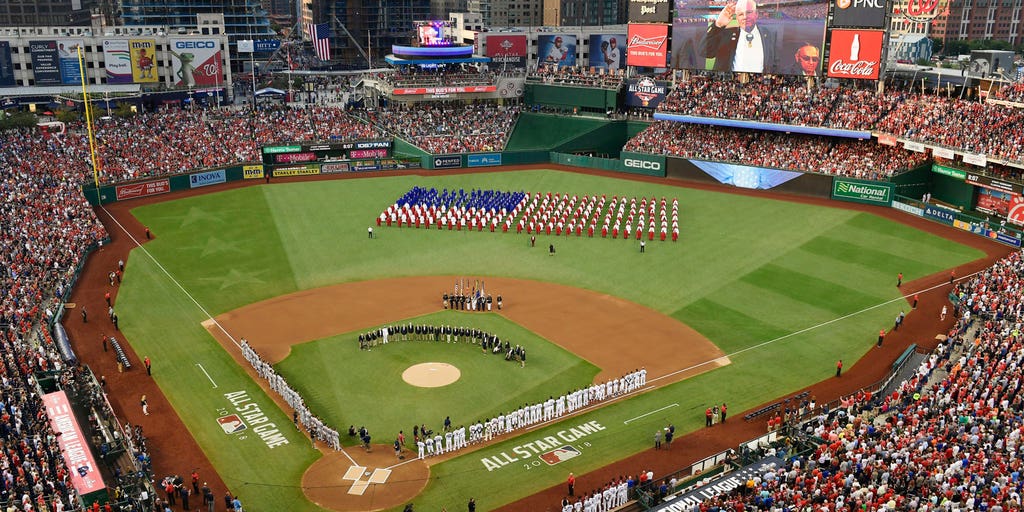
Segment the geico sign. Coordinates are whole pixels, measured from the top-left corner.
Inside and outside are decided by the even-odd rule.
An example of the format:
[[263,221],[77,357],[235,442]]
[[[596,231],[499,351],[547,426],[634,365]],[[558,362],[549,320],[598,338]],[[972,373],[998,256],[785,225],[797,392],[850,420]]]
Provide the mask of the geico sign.
[[176,49],[204,49],[209,48],[211,49],[216,48],[216,41],[175,41],[174,44]]
[[661,170],[662,166],[660,162],[649,161],[637,159],[624,159],[624,163],[625,167],[638,169],[653,170]]

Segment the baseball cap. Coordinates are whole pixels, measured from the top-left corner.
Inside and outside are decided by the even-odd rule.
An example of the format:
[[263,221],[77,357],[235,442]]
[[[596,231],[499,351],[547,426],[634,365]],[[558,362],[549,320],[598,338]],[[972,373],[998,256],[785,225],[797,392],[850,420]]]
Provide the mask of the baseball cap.
[[616,38],[612,37],[611,39],[610,37],[610,42],[613,43],[617,43]]
[[562,42],[563,40],[561,36],[555,36],[557,37],[553,40],[556,42]]

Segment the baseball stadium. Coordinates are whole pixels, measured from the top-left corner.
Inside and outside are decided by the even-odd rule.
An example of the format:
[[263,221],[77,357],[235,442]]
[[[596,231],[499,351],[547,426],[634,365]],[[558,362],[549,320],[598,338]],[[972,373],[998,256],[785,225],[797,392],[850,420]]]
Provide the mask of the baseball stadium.
[[[479,54],[437,36],[428,45],[396,46],[386,69],[359,72],[235,76],[236,92],[286,81],[305,94],[278,104],[253,96],[215,101],[128,94],[112,102],[91,97],[83,79],[82,94],[52,107],[54,113],[6,111],[1,151],[4,510],[611,511],[759,510],[1017,510],[1021,507],[1021,230],[1024,223],[1024,88],[1020,83],[908,79],[884,60],[871,13],[840,12],[828,2],[712,7],[701,14],[670,10],[662,27],[640,15],[622,34],[490,34]],[[756,44],[749,39],[698,52],[709,43],[687,40],[760,23]],[[819,67],[793,68],[743,49],[776,48]],[[664,30],[661,52],[618,43]],[[289,64],[313,58],[302,44],[285,46]],[[803,44],[810,33],[826,33],[822,56]]]

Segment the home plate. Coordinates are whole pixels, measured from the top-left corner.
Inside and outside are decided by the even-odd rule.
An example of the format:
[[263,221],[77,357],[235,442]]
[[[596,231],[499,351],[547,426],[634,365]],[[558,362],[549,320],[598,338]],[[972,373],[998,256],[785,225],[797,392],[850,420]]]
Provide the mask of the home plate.
[[357,495],[363,495],[366,489],[369,485],[369,483],[365,481],[359,481],[353,482],[353,484],[348,491],[348,494]]
[[342,478],[344,480],[349,480],[356,481],[360,479],[362,475],[366,468],[361,466],[350,466]]
[[377,484],[381,484],[386,482],[391,473],[391,470],[379,468],[374,470],[368,481],[370,483]]

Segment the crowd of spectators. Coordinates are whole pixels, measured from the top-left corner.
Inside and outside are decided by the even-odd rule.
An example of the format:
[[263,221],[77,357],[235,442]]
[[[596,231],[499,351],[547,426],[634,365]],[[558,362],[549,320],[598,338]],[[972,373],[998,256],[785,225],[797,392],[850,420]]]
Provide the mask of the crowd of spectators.
[[[262,145],[284,141],[322,141],[336,139],[364,139],[385,137],[384,132],[351,115],[343,109],[331,107],[310,108],[263,108],[253,115],[247,110],[223,110],[200,114],[174,109],[140,114],[133,118],[112,117],[95,123],[95,136],[101,182],[114,182],[187,171],[192,169],[226,165],[261,159],[259,149]],[[48,140],[49,151],[74,164],[76,170],[84,172],[84,166],[88,164],[88,142],[82,126],[73,125],[65,137]]]
[[924,163],[928,155],[878,144],[872,141],[830,138],[819,136],[764,132],[664,121],[657,121],[626,143],[624,150],[668,155],[701,160],[717,161],[806,172],[815,172],[867,179],[882,179]]
[[[894,86],[882,94],[873,90],[826,86],[809,87],[803,77],[753,76],[746,84],[735,80],[725,80],[709,75],[698,75],[677,84],[659,107],[658,111],[703,117],[737,119],[771,123],[879,132],[928,144],[948,147],[965,152],[985,154],[993,158],[1024,162],[1024,110],[1016,107],[936,95],[911,93]],[[1024,96],[1024,86],[1014,84],[994,93],[992,97],[1020,102]]]
[[472,104],[458,103],[419,103],[421,104],[396,105],[364,112],[370,122],[390,132],[407,139],[426,151],[436,154],[488,151],[499,151],[503,149],[519,115],[519,106],[503,106],[487,103]]
[[624,75],[611,71],[602,68],[594,69],[582,67],[567,67],[543,66],[527,74],[527,81],[538,82],[546,84],[594,87],[609,89],[619,89],[624,82]]
[[1001,100],[1024,104],[1024,82],[1015,82],[1011,84],[1002,86],[998,91],[993,91],[992,97],[996,99]]
[[781,507],[822,510],[1019,510],[1022,506],[1021,462],[1018,453],[1024,426],[1024,399],[1020,396],[1024,358],[1019,328],[1024,311],[1021,282],[1024,266],[1020,252],[1015,252],[972,278],[959,283],[951,290],[958,300],[958,319],[947,344],[942,344],[901,383],[885,395],[841,402],[838,408],[815,418],[802,428],[821,441],[810,455],[787,458],[785,465],[749,479],[744,486],[700,503],[700,510],[777,509]]
[[470,86],[483,86],[495,84],[495,74],[488,71],[468,66],[457,66],[434,69],[423,69],[417,66],[401,66],[392,73],[380,73],[376,76],[395,88]]
[[[33,334],[40,321],[53,318],[69,288],[79,262],[89,247],[106,237],[106,232],[78,190],[82,166],[73,164],[71,157],[80,157],[34,131],[9,131],[0,135],[0,224],[4,226],[0,244],[0,266],[5,270],[0,277],[0,377],[4,384],[0,390],[0,464],[3,476],[0,480],[0,504],[20,510],[60,510],[77,506],[77,497],[69,484],[69,476],[36,387],[35,372],[67,371],[53,343],[41,343]],[[61,380],[75,380],[71,374]]]

